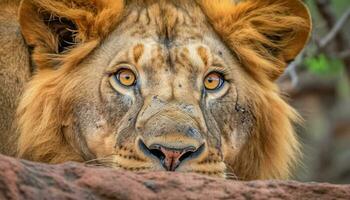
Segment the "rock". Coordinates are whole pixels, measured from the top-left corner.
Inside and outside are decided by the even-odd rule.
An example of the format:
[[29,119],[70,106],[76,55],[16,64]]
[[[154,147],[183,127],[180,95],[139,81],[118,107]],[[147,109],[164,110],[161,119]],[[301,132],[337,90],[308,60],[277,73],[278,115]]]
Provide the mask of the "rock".
[[107,168],[86,167],[82,164],[74,163],[68,163],[60,165],[49,165],[36,163],[0,156],[0,199],[24,199],[28,200],[33,199],[94,199],[298,199],[350,199],[350,185],[334,185],[322,183],[302,183],[290,181],[263,181],[243,182],[228,180],[216,179],[194,174],[168,173],[164,172],[136,173],[115,170]]

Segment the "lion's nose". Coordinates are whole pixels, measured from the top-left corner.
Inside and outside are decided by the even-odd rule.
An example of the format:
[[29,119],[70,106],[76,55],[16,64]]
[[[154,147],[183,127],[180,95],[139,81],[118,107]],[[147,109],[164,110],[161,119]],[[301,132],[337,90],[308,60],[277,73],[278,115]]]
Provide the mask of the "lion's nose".
[[183,161],[192,159],[197,157],[202,153],[204,148],[204,144],[199,147],[198,149],[193,146],[189,146],[182,148],[175,148],[167,147],[166,145],[162,144],[155,144],[149,145],[149,147],[144,144],[142,140],[140,140],[139,144],[144,153],[148,156],[151,156],[159,160],[160,162],[167,171],[175,171],[176,169]]
[[169,148],[158,144],[154,144],[149,147],[151,154],[158,158],[162,164],[164,168],[168,171],[175,171],[175,169],[179,166],[181,162],[187,158],[188,158],[197,150],[193,147],[188,147],[181,149],[177,149]]

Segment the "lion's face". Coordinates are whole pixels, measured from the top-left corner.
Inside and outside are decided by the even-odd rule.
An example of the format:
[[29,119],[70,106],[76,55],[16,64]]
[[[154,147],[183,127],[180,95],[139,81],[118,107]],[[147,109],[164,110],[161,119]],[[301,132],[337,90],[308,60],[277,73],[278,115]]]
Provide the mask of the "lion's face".
[[[181,6],[172,1],[159,3],[126,3],[122,16],[110,15],[120,20],[114,24],[96,35],[103,37],[88,43],[90,35],[71,34],[88,42],[80,47],[70,46],[69,42],[77,39],[67,39],[71,36],[55,24],[65,20],[54,20],[44,25],[54,29],[53,33],[59,39],[52,42],[59,44],[52,50],[67,56],[63,60],[61,66],[57,65],[57,59],[46,58],[42,48],[37,48],[33,56],[37,61],[39,68],[37,73],[23,98],[19,111],[22,136],[19,140],[19,155],[35,160],[53,162],[60,162],[68,160],[78,160],[133,171],[165,171],[193,172],[215,176],[224,177],[228,171],[244,178],[251,175],[238,172],[243,168],[252,169],[262,165],[259,156],[269,152],[261,143],[270,133],[268,129],[270,122],[288,133],[284,140],[289,140],[294,144],[287,144],[287,153],[292,157],[295,140],[290,124],[294,112],[279,98],[271,81],[277,70],[260,77],[256,77],[257,70],[244,68],[249,62],[242,61],[245,57],[236,52],[233,46],[236,41],[230,41],[218,32],[222,25],[217,27],[208,20],[207,1],[203,1],[203,5],[183,1]],[[37,139],[44,130],[47,137],[60,135],[61,139],[42,139],[30,147],[24,143],[34,134]],[[268,113],[269,102],[277,116],[281,116],[281,126],[277,124],[279,119],[272,119],[258,112]],[[47,127],[28,125],[25,119],[32,115],[35,122],[41,125],[45,120]],[[24,4],[22,13],[32,11],[39,7],[32,3]],[[247,160],[256,159],[257,164],[248,167],[246,162],[239,163],[242,158]],[[25,36],[31,34],[27,22],[22,22]],[[26,36],[27,42],[35,46],[41,46],[33,38]],[[34,107],[38,105],[35,116],[28,111],[28,106]],[[79,30],[81,24],[77,22],[66,25]],[[252,38],[242,42],[242,47],[247,44],[251,48]],[[263,171],[251,176],[269,177]],[[266,53],[277,54],[277,50],[267,49]],[[43,65],[56,65],[53,69],[48,69]],[[270,145],[275,145],[275,139],[278,135],[274,135]],[[51,143],[55,148],[44,148]],[[60,146],[65,146],[60,153]],[[266,135],[258,135],[266,131]],[[66,47],[73,50],[65,51]],[[242,25],[234,28],[244,28]],[[249,49],[242,49],[248,53]],[[48,14],[42,11],[43,16]]]
[[244,88],[240,87],[244,74],[240,71],[234,58],[216,35],[203,21],[204,15],[193,15],[171,7],[174,20],[179,20],[163,31],[161,25],[157,24],[157,20],[161,20],[157,14],[157,6],[152,6],[148,10],[144,9],[129,15],[127,20],[120,25],[95,51],[89,58],[78,67],[73,76],[80,79],[75,98],[80,100],[74,103],[73,120],[65,128],[65,135],[82,135],[86,143],[86,148],[81,147],[77,149],[87,149],[82,153],[86,159],[97,159],[100,163],[120,168],[138,171],[151,170],[186,171],[223,176],[226,168],[225,161],[227,155],[233,156],[244,143],[253,125],[254,121],[247,104],[239,97],[238,93],[244,93]]

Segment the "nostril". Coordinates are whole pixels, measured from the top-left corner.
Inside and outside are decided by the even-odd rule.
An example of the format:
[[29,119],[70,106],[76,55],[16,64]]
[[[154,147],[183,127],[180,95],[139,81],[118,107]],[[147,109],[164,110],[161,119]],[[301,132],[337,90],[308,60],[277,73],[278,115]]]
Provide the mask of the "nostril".
[[156,157],[161,161],[163,161],[165,158],[166,157],[164,153],[159,149],[150,149],[150,153]]
[[147,155],[152,155],[157,158],[161,161],[163,161],[165,159],[166,155],[161,151],[161,147],[158,145],[153,145],[149,148],[146,146],[142,140],[139,140],[139,146],[142,151]]
[[190,157],[194,152],[195,151],[189,151],[185,153],[179,158],[180,163],[181,162],[186,159]]
[[190,148],[185,149],[184,153],[183,153],[179,159],[180,162],[184,161],[184,160],[198,157],[204,150],[205,148],[205,144],[202,144],[198,149]]

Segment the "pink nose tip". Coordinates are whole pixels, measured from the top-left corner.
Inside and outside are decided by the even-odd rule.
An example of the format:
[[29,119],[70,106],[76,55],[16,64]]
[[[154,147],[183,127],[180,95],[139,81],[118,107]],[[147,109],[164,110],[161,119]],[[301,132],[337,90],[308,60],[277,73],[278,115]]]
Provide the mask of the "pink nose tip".
[[168,148],[161,145],[156,144],[150,146],[150,150],[152,154],[158,158],[161,162],[164,168],[168,171],[175,171],[175,169],[179,166],[182,161],[189,157],[196,151],[196,147],[187,147],[182,149],[178,149]]

